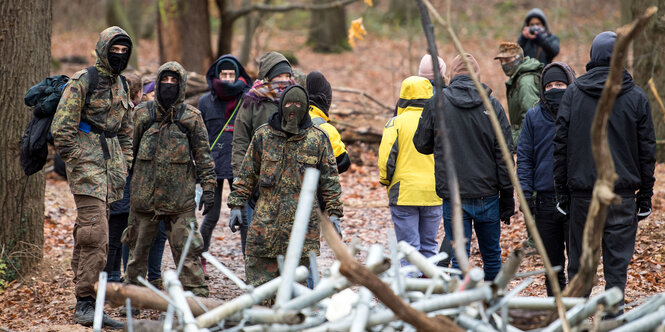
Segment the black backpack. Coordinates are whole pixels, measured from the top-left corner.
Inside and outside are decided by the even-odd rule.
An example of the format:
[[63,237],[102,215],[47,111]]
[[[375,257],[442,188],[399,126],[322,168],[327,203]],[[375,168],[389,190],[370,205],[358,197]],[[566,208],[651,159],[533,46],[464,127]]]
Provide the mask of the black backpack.
[[[26,175],[29,176],[37,172],[42,169],[46,162],[48,154],[48,142],[52,143],[53,138],[50,132],[50,127],[64,88],[70,77],[62,75],[48,77],[32,87],[27,91],[24,97],[24,103],[28,106],[33,107],[33,118],[26,129],[20,143],[20,163]],[[99,77],[98,70],[93,66],[87,68],[89,81],[84,107],[88,104],[93,91],[97,86]],[[128,93],[128,86],[124,77],[120,75],[124,90]]]

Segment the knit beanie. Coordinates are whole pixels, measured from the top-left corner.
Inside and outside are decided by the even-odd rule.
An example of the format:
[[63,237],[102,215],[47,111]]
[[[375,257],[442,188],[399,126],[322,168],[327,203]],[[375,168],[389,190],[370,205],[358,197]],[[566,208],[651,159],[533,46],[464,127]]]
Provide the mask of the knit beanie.
[[[433,64],[431,54],[425,54],[421,59],[418,72],[418,76],[426,78],[430,80],[434,80]],[[446,69],[446,65],[444,61],[441,57],[436,57],[438,58],[439,70],[443,78],[445,78]]]
[[307,75],[306,82],[306,86],[307,92],[309,96],[310,102],[319,108],[327,115],[331,104],[332,98],[332,89],[330,84],[322,73],[318,71],[312,71]]
[[287,61],[281,61],[273,66],[268,72],[265,76],[270,80],[279,75],[287,73],[291,75],[293,75],[292,69],[290,65]]
[[[458,75],[462,75],[463,74],[468,75],[470,74],[461,55],[457,55],[452,62],[451,75],[450,73],[451,79]],[[480,69],[478,64],[474,57],[470,53],[465,53],[465,57],[469,60],[474,71],[480,80]]]
[[542,85],[545,86],[549,83],[551,82],[558,81],[566,83],[567,85],[570,83],[567,75],[561,67],[557,66],[552,66],[543,74],[542,81]]

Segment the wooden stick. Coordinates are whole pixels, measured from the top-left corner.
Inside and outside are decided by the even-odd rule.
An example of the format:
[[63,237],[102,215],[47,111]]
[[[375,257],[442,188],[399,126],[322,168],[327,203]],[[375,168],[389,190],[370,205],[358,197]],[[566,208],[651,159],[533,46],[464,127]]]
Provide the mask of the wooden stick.
[[658,9],[654,6],[647,9],[644,14],[631,23],[618,29],[610,62],[610,71],[596,109],[591,129],[591,137],[592,151],[598,176],[593,189],[592,198],[584,229],[582,254],[580,258],[580,269],[564,292],[564,296],[583,296],[590,291],[594,284],[596,271],[599,263],[603,233],[607,215],[607,209],[609,205],[619,203],[621,198],[614,193],[614,184],[617,178],[607,135],[607,126],[616,98],[621,90],[621,81],[624,63],[628,54],[628,48],[633,38],[643,30]]
[[650,89],[654,95],[655,98],[664,117],[665,117],[665,105],[664,105],[662,100],[659,95],[653,80],[653,77],[649,79],[648,84],[650,88]]
[[[379,279],[379,277],[360,264],[352,257],[334,229],[329,219],[319,211],[319,222],[323,236],[337,258],[340,262],[339,272],[353,283],[361,285],[373,292],[373,294],[389,308],[401,319],[415,327],[419,331],[464,331],[449,318],[444,316],[439,316],[436,318],[430,318],[423,312],[416,310],[408,304],[400,297],[395,294],[389,286]],[[394,264],[399,264],[399,262],[391,262]]]
[[383,103],[374,97],[365,92],[366,91],[345,87],[333,87],[332,90],[340,92],[358,94],[372,101],[384,109],[391,112],[394,111],[394,107],[391,107]]
[[481,97],[484,105],[488,112],[491,123],[500,146],[505,164],[508,169],[512,184],[517,193],[518,199],[523,211],[527,227],[532,236],[542,260],[545,269],[548,276],[557,307],[557,311],[562,323],[563,331],[566,332],[570,331],[570,327],[566,318],[566,309],[562,301],[561,291],[557,275],[552,268],[550,260],[541,237],[537,229],[536,225],[525,198],[514,168],[512,155],[508,150],[496,113],[487,95],[482,91],[485,91],[465,54],[463,47],[456,34],[453,28],[450,24],[450,1],[448,1],[448,22],[443,19],[432,5],[429,0],[422,0],[426,5],[438,23],[447,29],[453,40],[455,47],[460,54]]
[[[113,306],[120,306],[125,305],[125,299],[130,298],[133,307],[147,309],[166,311],[168,307],[168,302],[154,293],[149,288],[134,285],[119,283],[108,283],[106,287],[106,300]],[[225,302],[209,298],[197,297],[198,300],[209,309],[217,307]],[[187,300],[194,316],[199,316],[205,312],[192,298],[188,298]],[[95,291],[97,288],[97,284],[95,284]]]

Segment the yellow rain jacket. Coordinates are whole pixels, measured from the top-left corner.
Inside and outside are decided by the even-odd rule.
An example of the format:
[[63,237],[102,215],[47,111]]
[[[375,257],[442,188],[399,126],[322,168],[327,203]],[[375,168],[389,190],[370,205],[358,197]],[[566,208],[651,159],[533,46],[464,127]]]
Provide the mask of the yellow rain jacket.
[[309,114],[313,124],[324,130],[328,134],[333,150],[333,152],[336,158],[346,152],[345,144],[341,141],[341,136],[335,127],[328,123],[330,119],[324,112],[314,105],[310,105],[309,110]]
[[400,98],[397,104],[397,115],[388,121],[384,129],[379,151],[378,165],[380,172],[380,183],[388,187],[389,205],[420,206],[434,206],[443,204],[441,198],[437,196],[435,188],[434,159],[433,155],[425,155],[418,152],[413,143],[413,138],[424,106],[434,93],[431,83],[426,78],[411,76],[404,80],[401,87]]

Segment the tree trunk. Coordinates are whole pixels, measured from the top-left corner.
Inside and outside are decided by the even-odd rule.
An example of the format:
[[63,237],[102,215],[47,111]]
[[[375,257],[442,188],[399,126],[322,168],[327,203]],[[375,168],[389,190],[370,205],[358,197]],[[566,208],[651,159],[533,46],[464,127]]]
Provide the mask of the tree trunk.
[[1,262],[6,263],[10,271],[14,269],[20,274],[31,269],[42,259],[45,179],[43,170],[34,174],[26,181],[26,177],[19,163],[19,143],[24,130],[32,117],[32,112],[23,103],[23,97],[27,89],[49,75],[51,39],[52,5],[51,0],[1,0],[0,5],[0,58],[4,60],[0,61],[0,104],[4,108],[0,115],[0,151],[4,151],[0,157],[0,240]]
[[[313,48],[315,52],[341,52],[350,49],[347,38],[346,14],[345,7],[341,6],[332,9],[311,11],[311,21],[309,31],[308,42]],[[325,4],[330,2],[330,0],[313,0],[313,4]]]
[[159,7],[158,24],[158,38],[160,57],[160,62],[177,61],[187,70],[201,73],[205,73],[213,60],[210,39],[210,31],[208,5],[207,0],[161,0],[157,3]]
[[141,1],[129,1],[129,2],[121,0],[106,0],[106,22],[108,26],[118,26],[126,31],[132,40],[133,47],[133,51],[130,58],[129,65],[135,69],[138,69],[138,52],[139,38],[141,30]]
[[229,9],[230,3],[226,0],[216,0],[215,2],[218,8],[220,15],[220,26],[218,35],[217,46],[217,57],[221,56],[225,54],[229,54],[232,52],[233,24],[235,20],[232,16],[232,12],[230,8]]
[[[665,11],[665,0],[640,0],[628,1],[624,0],[622,3],[628,2],[628,5],[622,5],[622,10],[628,10],[628,13],[622,13],[622,16],[626,16],[631,21],[642,14],[650,6],[658,6],[658,13],[656,18],[650,22],[643,32],[637,36],[633,44],[633,72],[636,83],[644,89],[650,101],[653,121],[657,140],[665,140],[665,116],[662,110],[656,101],[654,95],[647,85],[647,83],[652,77],[659,94],[660,98],[665,100],[665,16],[662,15]],[[662,163],[665,159],[665,144],[658,144],[657,155],[657,160]]]

